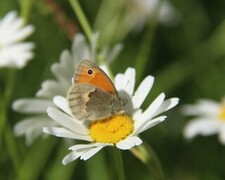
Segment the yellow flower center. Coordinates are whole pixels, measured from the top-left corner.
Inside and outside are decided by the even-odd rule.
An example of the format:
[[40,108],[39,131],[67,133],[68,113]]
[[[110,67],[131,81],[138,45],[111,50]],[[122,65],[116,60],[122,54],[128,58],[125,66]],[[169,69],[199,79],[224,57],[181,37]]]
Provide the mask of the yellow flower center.
[[219,118],[220,120],[225,121],[225,104],[223,104],[220,109],[219,114]]
[[94,141],[95,140],[96,142],[107,143],[112,143],[114,144],[120,141],[120,140],[125,139],[128,135],[132,133],[133,129],[133,121],[131,117],[125,114],[117,114],[119,115],[112,116],[106,119],[94,121],[90,126],[90,135]]

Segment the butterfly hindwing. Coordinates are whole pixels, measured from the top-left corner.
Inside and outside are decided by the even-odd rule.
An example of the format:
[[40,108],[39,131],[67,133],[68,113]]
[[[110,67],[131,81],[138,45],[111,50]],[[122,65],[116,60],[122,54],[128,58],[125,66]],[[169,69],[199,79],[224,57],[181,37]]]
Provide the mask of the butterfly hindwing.
[[108,116],[113,114],[121,109],[121,103],[117,100],[118,98],[111,94],[103,90],[89,84],[81,83],[82,84],[77,84],[73,86],[72,87],[68,94],[69,105],[73,114],[80,120],[85,119],[94,120],[98,119],[102,119]]

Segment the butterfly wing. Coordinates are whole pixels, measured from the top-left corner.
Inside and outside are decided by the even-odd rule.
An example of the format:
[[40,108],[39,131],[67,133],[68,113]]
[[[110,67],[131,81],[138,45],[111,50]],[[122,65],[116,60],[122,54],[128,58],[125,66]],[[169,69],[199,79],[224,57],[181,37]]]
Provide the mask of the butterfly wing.
[[95,64],[91,61],[87,60],[82,60],[78,65],[76,71],[74,79],[74,84],[83,83],[88,83],[93,85],[97,87],[106,91],[111,94],[117,94],[117,92],[113,83],[112,82],[103,70],[102,70]]
[[81,84],[76,84],[72,86],[68,94],[69,105],[73,114],[80,120],[87,119],[92,120],[103,119],[121,110],[121,104],[120,100],[117,95],[111,94],[95,86],[89,84],[83,83],[79,83]]

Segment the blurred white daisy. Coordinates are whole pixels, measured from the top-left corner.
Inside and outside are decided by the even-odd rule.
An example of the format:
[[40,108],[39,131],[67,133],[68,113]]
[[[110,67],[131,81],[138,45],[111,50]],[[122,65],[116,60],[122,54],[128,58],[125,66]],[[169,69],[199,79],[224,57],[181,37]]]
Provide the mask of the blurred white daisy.
[[[82,34],[76,34],[73,43],[71,52],[64,50],[61,54],[59,63],[54,63],[51,67],[51,71],[56,79],[54,80],[47,80],[43,82],[40,90],[36,93],[36,97],[32,98],[25,98],[17,100],[13,103],[13,109],[18,112],[30,115],[17,123],[14,127],[14,131],[16,136],[25,135],[27,145],[30,145],[35,139],[41,135],[43,135],[42,128],[46,126],[52,126],[58,124],[50,118],[46,113],[47,107],[51,105],[54,106],[52,101],[53,97],[57,95],[66,96],[67,92],[71,85],[71,77],[73,76],[75,67],[78,62],[83,59],[94,59],[96,52],[97,34],[93,35],[91,44],[88,45],[85,38]],[[110,52],[108,48],[101,51],[101,58],[111,57],[110,62],[117,56],[121,49],[121,44],[117,44]],[[107,71],[107,65],[102,63],[102,67]]]
[[109,146],[115,146],[122,150],[127,150],[142,143],[142,140],[137,136],[142,132],[156,125],[164,120],[167,116],[157,116],[160,114],[174,107],[178,102],[178,98],[172,98],[164,101],[165,96],[163,92],[153,101],[147,109],[143,111],[140,107],[151,89],[154,79],[152,76],[147,76],[134,93],[135,79],[135,70],[132,68],[128,68],[124,74],[118,74],[115,78],[115,86],[119,93],[120,97],[125,98],[129,101],[125,107],[125,114],[118,114],[103,120],[97,120],[92,122],[88,121],[79,121],[72,115],[68,105],[67,99],[59,96],[54,98],[54,102],[59,109],[50,106],[47,111],[49,116],[62,126],[60,127],[46,127],[42,130],[46,133],[61,137],[87,141],[90,142],[85,144],[77,144],[69,148],[72,152],[67,155],[63,160],[63,164],[66,164],[78,158],[85,160],[90,158],[104,147]]
[[34,48],[34,44],[31,42],[21,42],[30,35],[34,31],[34,27],[32,25],[28,25],[24,26],[24,20],[20,17],[18,17],[16,12],[15,11],[11,11],[5,15],[1,20],[0,18],[0,67],[5,67],[22,68],[26,65],[27,61],[31,60],[33,58],[33,54],[32,49]]
[[177,22],[179,16],[177,11],[173,6],[168,0],[129,0],[125,2],[128,12],[128,21],[131,23],[136,24],[136,27],[141,28],[152,18],[156,18],[160,23],[167,25],[173,24]]
[[197,117],[192,118],[187,124],[184,129],[184,137],[188,139],[191,139],[198,135],[208,136],[210,135],[217,134],[218,132],[220,142],[225,145],[225,100],[224,98],[221,102],[217,102],[212,100],[205,99],[204,99],[197,101],[197,103],[193,105],[185,105],[183,109],[183,113],[186,115],[195,116]]

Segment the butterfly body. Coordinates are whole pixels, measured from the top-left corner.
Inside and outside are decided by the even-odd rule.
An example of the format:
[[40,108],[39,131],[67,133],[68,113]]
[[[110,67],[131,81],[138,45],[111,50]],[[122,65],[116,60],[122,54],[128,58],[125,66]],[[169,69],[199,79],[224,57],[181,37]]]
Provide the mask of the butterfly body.
[[118,93],[115,87],[107,75],[97,65],[92,62],[88,60],[83,60],[78,64],[75,75],[73,84],[68,93],[68,97],[69,105],[73,114],[80,120],[86,119],[90,120],[94,120],[103,119],[108,117],[119,112],[123,111],[123,107],[127,101],[119,97]]

